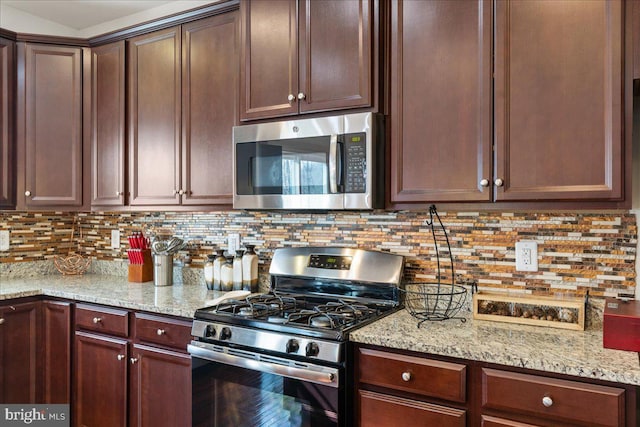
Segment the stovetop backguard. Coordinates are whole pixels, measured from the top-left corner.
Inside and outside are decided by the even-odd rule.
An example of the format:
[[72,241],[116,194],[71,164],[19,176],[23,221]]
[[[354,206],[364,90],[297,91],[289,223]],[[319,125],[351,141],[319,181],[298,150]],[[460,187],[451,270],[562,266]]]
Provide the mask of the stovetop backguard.
[[364,303],[397,306],[399,302],[399,287],[402,279],[404,260],[402,256],[384,252],[342,247],[297,247],[276,249],[269,269],[272,290],[279,293],[322,296],[328,299],[343,298]]

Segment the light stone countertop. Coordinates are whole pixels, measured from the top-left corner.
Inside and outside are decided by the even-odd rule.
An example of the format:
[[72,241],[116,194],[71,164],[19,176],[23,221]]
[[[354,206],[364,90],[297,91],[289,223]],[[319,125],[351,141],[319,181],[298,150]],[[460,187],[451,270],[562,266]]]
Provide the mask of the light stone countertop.
[[491,363],[614,382],[640,385],[640,366],[638,353],[603,348],[602,329],[579,331],[478,320],[473,320],[469,311],[463,314],[467,321],[453,320],[425,322],[418,328],[418,321],[405,310],[401,310],[373,323],[352,332],[349,339],[355,342],[431,354]]
[[[350,333],[350,341],[424,353],[479,361],[621,383],[640,385],[640,365],[637,353],[602,348],[602,329],[589,329],[585,331],[574,331],[542,327],[510,324],[472,319],[470,313],[465,313],[467,322],[454,319],[441,322],[425,322],[418,328],[418,321],[404,309]],[[128,282],[126,277],[97,274],[86,274],[81,276],[47,275],[17,278],[0,277],[0,301],[16,298],[41,295],[56,297],[82,302],[87,302],[188,318],[192,318],[196,310],[206,305],[206,301],[225,294],[221,292],[208,291],[203,284],[176,284],[165,287],[154,287],[153,282],[139,283]]]
[[108,305],[130,309],[189,318],[193,318],[196,309],[204,307],[206,301],[225,294],[221,292],[207,291],[205,284],[175,284],[171,286],[159,287],[154,286],[153,282],[137,283],[128,282],[126,277],[95,274],[86,274],[79,276],[47,275],[36,277],[10,278],[10,279],[0,277],[0,301],[15,298],[39,295],[43,295],[62,298],[77,301]]

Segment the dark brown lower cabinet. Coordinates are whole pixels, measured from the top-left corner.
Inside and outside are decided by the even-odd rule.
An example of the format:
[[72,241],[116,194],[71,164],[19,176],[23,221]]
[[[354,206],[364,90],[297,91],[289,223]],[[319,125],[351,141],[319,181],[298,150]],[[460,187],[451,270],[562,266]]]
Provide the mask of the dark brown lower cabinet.
[[42,333],[43,359],[43,371],[44,375],[42,391],[43,395],[42,403],[61,404],[71,403],[71,345],[72,341],[71,312],[72,306],[70,302],[60,301],[43,301],[42,306],[43,329]]
[[191,426],[191,360],[185,348],[190,339],[191,322],[185,319],[179,319],[90,304],[77,304],[75,311],[75,336],[74,425],[91,427],[102,426],[158,427]]
[[126,340],[77,331],[75,335],[75,354],[74,425],[91,427],[104,426],[127,426],[127,392],[128,352]]
[[1,304],[0,307],[0,403],[37,403],[39,399],[39,369],[38,358],[40,333],[39,329],[40,301],[18,303],[14,301]]
[[135,344],[132,349],[131,356],[132,363],[130,373],[130,426],[138,426],[143,427],[191,425],[191,360],[188,354],[141,345]]

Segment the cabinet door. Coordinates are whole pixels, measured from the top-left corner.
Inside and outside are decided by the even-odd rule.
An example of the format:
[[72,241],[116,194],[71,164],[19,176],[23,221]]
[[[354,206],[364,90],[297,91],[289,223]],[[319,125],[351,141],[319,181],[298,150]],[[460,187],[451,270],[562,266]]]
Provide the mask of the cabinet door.
[[14,157],[14,118],[15,106],[14,102],[15,84],[15,67],[14,63],[15,51],[15,43],[6,39],[0,38],[0,208],[12,207],[15,205],[14,168],[15,162]]
[[495,121],[496,177],[504,184],[495,187],[495,200],[620,200],[623,196],[624,165],[622,48],[623,44],[623,3],[617,0],[514,1],[497,0],[496,4],[495,51]]
[[184,25],[182,39],[183,43],[182,104],[182,187],[186,193],[182,196],[182,204],[194,205],[232,204],[232,126],[239,124],[238,117],[238,12],[233,12]]
[[191,360],[189,355],[137,344],[133,346],[130,383],[131,403],[130,426],[147,427],[166,425],[166,426],[191,425]]
[[92,205],[105,206],[124,206],[125,164],[125,47],[124,40],[92,49],[92,116],[93,120],[92,141]]
[[24,99],[24,114],[19,125],[23,130],[18,142],[24,146],[24,206],[28,208],[48,206],[82,206],[83,161],[82,106],[82,48],[32,44],[26,44],[24,48],[24,87],[21,95]]
[[492,193],[486,186],[491,178],[491,4],[489,0],[430,2],[397,0],[391,3],[391,156],[390,203],[462,201],[489,201]]
[[416,426],[461,427],[466,426],[466,411],[404,398],[362,390],[359,390],[359,425],[363,427],[405,426],[410,427]]
[[71,317],[71,304],[67,302],[47,301],[42,303],[43,319],[43,370],[44,374],[43,389],[43,402],[54,404],[67,404],[71,402],[71,346],[72,340]]
[[[298,110],[297,96],[298,92],[298,45],[297,0],[265,0],[255,1],[243,0],[240,5],[242,28],[241,42],[240,91],[240,115],[243,120],[283,116],[297,114]],[[296,98],[289,102],[288,96]]]
[[372,1],[368,0],[345,1],[341,0],[299,0],[299,93],[303,94],[303,99],[298,101],[300,112],[323,111],[359,107],[367,107],[371,105],[372,78],[372,63],[371,59],[372,41]]
[[75,424],[79,426],[127,426],[127,366],[128,362],[127,342],[123,340],[81,332],[75,332],[75,347],[74,414]]
[[131,205],[177,205],[180,200],[180,133],[181,107],[181,32],[179,26],[133,38],[128,41],[128,61],[129,71],[128,78],[129,108],[128,115],[129,137],[129,200]]
[[31,302],[12,305],[4,305],[0,307],[0,403],[38,403],[39,369],[37,362],[39,335],[39,302]]

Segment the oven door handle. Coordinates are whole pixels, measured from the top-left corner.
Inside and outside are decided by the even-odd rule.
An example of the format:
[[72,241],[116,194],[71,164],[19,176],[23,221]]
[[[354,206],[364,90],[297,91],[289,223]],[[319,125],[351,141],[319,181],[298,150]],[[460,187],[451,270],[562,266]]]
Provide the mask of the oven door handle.
[[338,387],[338,369],[317,365],[313,365],[312,369],[301,367],[283,365],[264,361],[258,359],[261,355],[255,354],[257,359],[251,359],[222,352],[202,347],[207,344],[193,342],[187,346],[188,352],[194,357],[248,369],[291,378],[304,381],[311,382],[332,387]]

